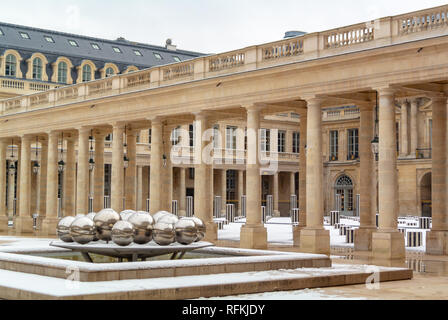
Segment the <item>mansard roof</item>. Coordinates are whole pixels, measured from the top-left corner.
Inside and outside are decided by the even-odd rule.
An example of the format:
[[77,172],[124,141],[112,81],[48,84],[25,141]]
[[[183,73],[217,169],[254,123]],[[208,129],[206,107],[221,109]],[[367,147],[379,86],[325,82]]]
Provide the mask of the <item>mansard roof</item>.
[[[128,41],[122,38],[115,40],[109,40],[90,37],[42,29],[5,23],[0,22],[0,54],[9,49],[14,49],[18,51],[24,59],[30,58],[34,52],[39,52],[45,55],[50,63],[56,61],[58,57],[64,56],[71,59],[74,65],[79,65],[83,60],[88,59],[94,61],[98,68],[102,68],[106,62],[116,63],[121,69],[125,69],[127,66],[134,65],[140,68],[145,68],[177,62],[174,57],[178,57],[181,61],[188,60],[205,54],[195,52],[182,50],[171,50],[164,47]],[[74,40],[77,46],[74,46],[69,42]],[[135,50],[139,51],[141,55],[136,55]],[[156,54],[160,55],[162,59],[157,59]],[[120,52],[117,52],[113,49],[118,47]],[[95,44],[100,50],[94,48]],[[21,35],[24,33],[25,38]]]

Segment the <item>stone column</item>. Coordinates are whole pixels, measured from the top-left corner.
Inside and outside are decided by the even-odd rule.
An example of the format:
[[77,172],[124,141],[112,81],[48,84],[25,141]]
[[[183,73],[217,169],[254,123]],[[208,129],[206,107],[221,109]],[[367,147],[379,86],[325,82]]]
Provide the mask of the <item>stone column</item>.
[[26,135],[22,137],[21,151],[20,180],[20,203],[19,214],[15,221],[15,230],[18,235],[25,233],[33,233],[33,220],[31,216],[30,208],[31,198],[31,137]]
[[136,163],[137,163],[136,142],[136,131],[130,130],[126,133],[127,141],[127,155],[129,159],[129,163],[128,167],[125,171],[125,205],[125,209],[137,210],[137,206],[136,201],[137,203],[136,194],[137,196],[136,183],[137,168]]
[[103,209],[104,209],[104,170],[105,172],[104,154],[105,138],[106,134],[101,132],[94,133],[95,143],[95,155],[94,184],[94,188],[93,211],[97,213]]
[[226,169],[222,169],[221,172],[221,196],[222,200],[221,205],[222,203],[221,212],[222,216],[225,216],[226,212],[227,198],[227,171]]
[[300,247],[300,231],[306,227],[306,165],[307,157],[306,159],[307,137],[307,109],[299,109],[300,121],[300,142],[299,165],[299,188],[298,192],[299,208],[299,226],[293,226],[293,235],[294,247]]
[[149,173],[150,169],[148,166],[144,166],[143,168],[142,166],[142,207],[143,211],[146,211],[146,206],[147,200],[150,196],[149,195]]
[[375,170],[374,163],[374,155],[372,151],[371,144],[373,137],[374,126],[373,115],[373,111],[371,106],[360,106],[360,142],[359,146],[360,162],[360,228],[355,231],[355,251],[370,251],[372,248],[372,234],[376,229],[376,216],[372,207],[372,199],[376,193],[373,189],[372,179],[374,179]]
[[279,172],[277,171],[273,176],[273,211],[274,217],[278,217],[280,216],[279,205]]
[[186,213],[186,168],[182,167],[179,168],[180,172],[180,184],[179,189],[180,187],[179,198],[179,215],[184,216]]
[[0,139],[0,232],[8,231],[8,214],[6,206],[6,189],[7,171],[6,167],[7,145],[7,141],[4,139]]
[[20,211],[20,195],[21,169],[21,140],[18,140],[17,145],[16,144],[18,156],[17,154],[16,176],[16,192],[15,196],[16,204],[16,211],[15,213],[17,216]]
[[241,248],[258,249],[267,249],[267,229],[263,226],[261,211],[261,181],[259,155],[260,142],[259,140],[261,107],[255,105],[246,106],[247,112],[247,135],[248,143],[246,173],[246,216],[247,214],[246,224],[241,228],[240,241]]
[[49,235],[56,235],[56,229],[58,221],[58,140],[59,134],[53,131],[48,134],[49,138],[48,145],[47,186],[46,195],[46,215],[43,221],[43,230],[44,234]]
[[113,132],[112,155],[112,171],[111,194],[111,205],[114,210],[119,213],[123,210],[123,199],[124,161],[123,162],[124,156],[123,144],[124,124],[122,123],[115,123],[113,126]]
[[77,179],[76,214],[89,214],[88,210],[89,188],[89,173],[90,175],[89,166],[89,137],[91,132],[90,128],[78,128],[79,133],[78,142],[78,164]]
[[140,211],[144,211],[146,210],[144,206],[143,205],[143,167],[141,166],[137,166],[137,200],[137,210]]
[[290,195],[296,195],[295,177],[295,172],[291,172],[290,175]]
[[306,197],[307,197],[306,204],[306,227],[300,233],[300,250],[304,252],[324,254],[330,254],[330,238],[329,231],[326,231],[323,226],[324,207],[323,188],[323,163],[322,140],[322,119],[321,100],[314,98],[308,100],[307,135]]
[[446,143],[447,131],[447,101],[446,97],[434,97],[432,100],[432,119],[433,117],[432,139],[433,143],[432,148],[432,219],[433,223],[431,232],[427,233],[426,249],[426,253],[432,255],[448,255],[448,223],[447,200],[447,147]]
[[402,100],[401,103],[401,149],[400,147],[401,152],[401,156],[405,157],[409,155],[409,147],[408,126],[408,103],[406,100]]
[[405,258],[404,236],[398,230],[398,182],[397,163],[396,140],[396,127],[394,98],[395,92],[390,89],[379,89],[379,155],[378,172],[379,194],[379,230],[372,235],[372,248],[374,257],[381,259],[401,259]]
[[38,208],[41,221],[45,218],[46,214],[46,207],[47,185],[47,179],[48,157],[48,138],[41,138],[41,157],[39,175],[39,208]]
[[8,221],[14,217],[14,210],[15,190],[15,182],[16,170],[18,169],[10,170],[8,168]]
[[411,99],[410,118],[410,154],[414,157],[416,157],[416,151],[418,147],[418,125],[417,121],[418,111],[418,99],[413,99],[412,101]]
[[241,216],[242,212],[242,204],[241,199],[244,194],[244,171],[242,170],[238,170],[238,200],[239,204],[238,211],[238,215]]
[[203,220],[206,225],[207,231],[205,241],[209,241],[213,242],[217,241],[217,226],[213,220],[213,208],[211,199],[213,192],[213,159],[209,153],[203,152],[212,139],[212,135],[205,137],[204,132],[211,128],[206,113],[197,113],[195,116],[195,128],[196,132],[195,137],[194,160],[195,160],[194,199],[195,216]]
[[151,143],[151,152],[150,175],[150,208],[152,215],[162,210],[162,184],[162,168],[163,144],[162,129],[163,125],[161,119],[157,118],[152,120]]
[[64,174],[63,201],[63,216],[76,216],[75,209],[76,205],[75,201],[76,197],[76,158],[75,141],[75,137],[68,137],[66,140],[67,144],[66,157],[66,162]]

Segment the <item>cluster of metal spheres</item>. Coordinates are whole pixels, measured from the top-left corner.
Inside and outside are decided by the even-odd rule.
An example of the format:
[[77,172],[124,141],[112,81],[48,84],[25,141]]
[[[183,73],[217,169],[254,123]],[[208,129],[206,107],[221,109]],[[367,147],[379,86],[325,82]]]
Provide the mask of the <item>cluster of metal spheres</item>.
[[57,232],[59,239],[65,242],[75,242],[83,245],[100,240],[108,242],[111,241],[120,246],[127,246],[133,243],[143,245],[153,241],[161,246],[167,246],[176,242],[185,245],[201,241],[205,236],[206,228],[203,221],[195,217],[187,218],[179,218],[175,215],[168,212],[162,211],[152,215],[148,212],[128,210],[124,211],[119,214],[112,209],[105,209],[97,213],[90,213],[87,215],[69,216],[60,220],[57,227]]

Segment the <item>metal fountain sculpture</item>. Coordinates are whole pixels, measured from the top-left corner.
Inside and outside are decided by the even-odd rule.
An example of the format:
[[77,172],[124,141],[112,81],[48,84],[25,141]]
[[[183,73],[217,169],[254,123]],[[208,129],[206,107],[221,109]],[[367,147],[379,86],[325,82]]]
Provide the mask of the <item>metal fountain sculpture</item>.
[[196,217],[184,217],[180,218],[173,214],[165,211],[160,211],[153,215],[148,212],[128,210],[118,213],[111,209],[104,209],[97,213],[90,213],[86,215],[70,216],[61,219],[57,227],[57,233],[60,241],[52,242],[51,245],[81,253],[87,262],[94,262],[89,254],[98,254],[118,258],[122,261],[126,259],[130,261],[144,261],[148,258],[162,255],[171,254],[171,259],[182,259],[187,252],[214,245],[210,243],[201,241],[205,238],[206,228],[204,222]]

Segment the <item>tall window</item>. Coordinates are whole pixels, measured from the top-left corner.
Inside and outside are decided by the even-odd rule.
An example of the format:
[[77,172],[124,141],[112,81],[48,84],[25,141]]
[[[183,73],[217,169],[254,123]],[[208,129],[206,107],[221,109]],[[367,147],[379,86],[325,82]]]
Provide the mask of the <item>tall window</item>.
[[11,54],[10,54],[6,57],[5,74],[7,76],[11,76],[15,77],[17,73],[16,74],[17,68],[17,60],[15,56]]
[[236,200],[236,183],[237,175],[235,170],[228,170],[226,176],[226,197],[228,202],[234,200],[232,201]]
[[190,125],[189,126],[189,143],[190,141],[189,145],[190,147],[194,147],[194,125],[192,124]]
[[236,148],[236,133],[237,127],[231,126],[227,126],[226,131],[226,149],[231,150],[235,150]]
[[82,73],[82,81],[84,82],[91,81],[92,79],[92,71],[90,65],[87,64],[83,66]]
[[114,75],[115,73],[113,68],[110,67],[106,69],[106,74],[105,72],[106,77],[109,77]]
[[171,137],[172,146],[176,146],[179,142],[180,140],[179,136],[180,137],[179,133],[180,127],[176,127],[172,132]]
[[338,146],[339,132],[337,131],[330,131],[330,161],[337,161],[338,159]]
[[286,145],[286,131],[278,131],[278,152],[280,153],[284,153],[286,152],[286,148],[285,143]]
[[68,70],[67,63],[65,62],[60,62],[58,65],[58,83],[62,83],[66,84],[67,82],[67,74]]
[[248,139],[247,132],[247,128],[245,128],[244,143],[244,150],[247,150],[247,143]]
[[35,58],[33,61],[33,73],[32,75],[33,79],[42,80],[42,68],[43,70],[42,64],[42,60],[39,58]]
[[[400,127],[399,122],[396,122],[396,138],[397,148],[397,152],[401,151],[400,150],[400,137],[399,139]],[[412,151],[415,152],[415,151],[416,150]]]
[[349,129],[348,132],[348,159],[350,160],[354,160],[359,158],[359,136],[358,129]]
[[152,137],[152,129],[149,129],[148,134],[148,144],[151,145]]
[[300,153],[300,133],[298,132],[293,132],[293,145],[292,147],[293,153]]
[[270,130],[268,129],[261,129],[261,151],[264,152],[270,152]]

